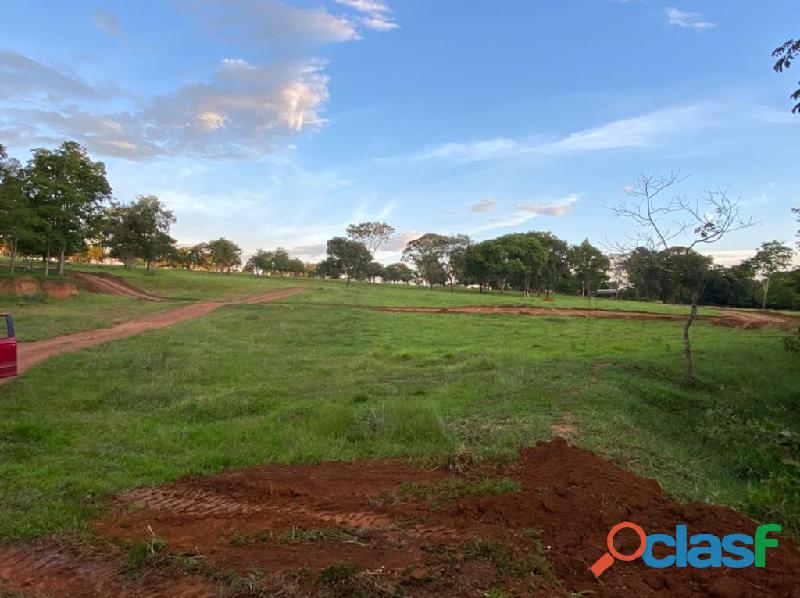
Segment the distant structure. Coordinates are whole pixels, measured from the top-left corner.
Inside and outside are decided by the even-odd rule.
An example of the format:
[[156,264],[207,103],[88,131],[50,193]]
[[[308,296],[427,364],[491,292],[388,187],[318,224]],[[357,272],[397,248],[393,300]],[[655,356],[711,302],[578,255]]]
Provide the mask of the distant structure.
[[595,296],[600,297],[611,298],[609,297],[618,298],[619,296],[619,289],[610,288],[608,289],[599,289],[594,292]]

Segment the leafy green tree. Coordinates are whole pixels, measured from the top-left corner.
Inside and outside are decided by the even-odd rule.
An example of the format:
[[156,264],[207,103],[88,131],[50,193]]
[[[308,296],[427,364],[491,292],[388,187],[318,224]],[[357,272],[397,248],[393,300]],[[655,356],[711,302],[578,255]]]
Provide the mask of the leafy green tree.
[[446,236],[434,233],[428,233],[418,238],[408,242],[403,252],[403,261],[413,263],[420,278],[432,287],[437,284],[445,285],[449,282],[451,286],[464,277],[466,265],[466,257],[467,249],[470,245],[470,239],[465,235]]
[[385,266],[383,278],[386,282],[402,282],[408,285],[414,278],[414,273],[405,263],[395,263]]
[[210,261],[221,272],[225,271],[230,272],[232,268],[241,264],[241,248],[234,242],[224,238],[210,241],[207,245],[209,253]]
[[337,270],[345,275],[348,286],[352,279],[357,279],[363,276],[366,266],[370,262],[372,257],[368,249],[363,243],[342,237],[335,237],[327,241],[327,249],[328,259],[333,260],[325,267],[332,272]]
[[8,155],[4,147],[0,143],[0,237],[7,247],[10,255],[10,272],[13,277],[20,240],[23,242],[35,240],[37,231],[41,224],[36,213],[33,209],[29,198],[25,191],[25,181],[26,173],[18,161]]
[[[800,53],[800,40],[790,39],[774,50],[772,56],[777,59],[773,67],[776,72],[780,73],[789,68],[792,62]],[[800,87],[789,96],[792,100],[797,102],[792,109],[792,113],[800,113]]]
[[581,244],[571,247],[569,251],[569,262],[576,279],[581,283],[581,296],[589,296],[591,292],[608,279],[607,273],[610,267],[610,260],[597,248],[595,248],[586,238]]
[[338,261],[335,258],[329,257],[317,264],[314,275],[320,278],[332,278],[336,279],[341,278],[342,270]]
[[137,196],[137,201],[127,204],[114,204],[108,209],[104,229],[105,243],[110,249],[110,255],[119,259],[128,267],[132,267],[136,259],[141,259],[146,262],[147,271],[152,271],[157,261],[169,256],[175,249],[175,240],[169,235],[170,227],[176,221],[173,213],[164,206],[156,196],[152,195]]
[[103,203],[110,200],[112,190],[106,178],[104,163],[91,160],[85,149],[75,142],[66,141],[55,150],[37,149],[27,167],[27,185],[33,207],[42,223],[39,236],[42,240],[41,251],[45,259],[45,275],[49,270],[49,259],[54,251],[58,257],[58,273],[63,276],[66,257],[83,248],[86,240],[98,234],[104,215]]
[[766,309],[770,284],[773,275],[777,272],[787,269],[791,264],[794,252],[791,247],[776,240],[764,242],[751,260],[757,274],[762,281],[763,291],[762,309]]
[[530,232],[526,234],[536,239],[545,250],[547,258],[536,280],[537,293],[541,294],[543,290],[547,298],[551,292],[559,288],[560,282],[570,276],[568,257],[568,244],[551,233],[547,232]]
[[388,240],[395,231],[394,228],[386,223],[378,222],[366,222],[362,223],[349,225],[346,230],[347,237],[353,240],[363,243],[372,257]]
[[374,283],[376,278],[379,277],[383,278],[385,273],[383,265],[376,261],[372,261],[367,263],[364,269],[364,274],[366,278],[370,280],[370,282]]

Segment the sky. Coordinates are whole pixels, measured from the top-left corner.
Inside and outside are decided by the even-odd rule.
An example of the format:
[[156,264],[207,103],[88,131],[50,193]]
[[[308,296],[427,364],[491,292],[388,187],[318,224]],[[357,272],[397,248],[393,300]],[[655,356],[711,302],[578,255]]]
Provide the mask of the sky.
[[425,232],[464,233],[479,241],[512,232],[547,230],[575,244],[585,239],[608,248],[629,235],[632,226],[612,214],[640,173],[680,172],[687,179],[674,191],[693,199],[709,189],[724,189],[758,225],[731,234],[712,249],[718,263],[734,264],[767,240],[793,241],[796,225],[789,208],[800,205],[800,116],[791,115],[789,96],[800,78],[800,65],[781,74],[772,72],[772,49],[800,32],[800,7],[795,0],[772,0],[768,10],[755,1],[645,0],[156,0],[6,2],[0,19],[0,142],[24,162],[35,147],[52,147],[67,139],[77,140],[106,165],[116,200],[128,202],[140,194],[156,194],[178,217],[172,233],[182,245],[224,237],[237,241],[245,253],[282,246],[309,262],[323,257],[326,239],[343,234],[349,222],[388,221],[398,232],[377,258],[385,263],[398,260],[405,242]]

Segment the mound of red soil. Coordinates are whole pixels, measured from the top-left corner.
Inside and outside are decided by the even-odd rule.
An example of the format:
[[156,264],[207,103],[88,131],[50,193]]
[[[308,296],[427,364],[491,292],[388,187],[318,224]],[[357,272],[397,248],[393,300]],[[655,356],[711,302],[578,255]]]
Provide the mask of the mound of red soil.
[[[202,595],[231,590],[231,580],[267,595],[328,596],[333,595],[480,596],[492,588],[503,588],[512,595],[566,596],[573,592],[590,592],[594,596],[799,596],[800,556],[793,541],[781,537],[779,547],[768,549],[766,568],[726,569],[648,569],[641,561],[618,562],[597,580],[588,569],[604,552],[609,528],[622,521],[634,521],[650,533],[674,533],[675,524],[688,524],[690,534],[704,532],[721,536],[736,532],[752,534],[758,524],[731,509],[698,503],[678,504],[666,497],[655,481],[639,478],[592,454],[558,439],[522,451],[517,463],[500,468],[474,470],[466,477],[437,469],[412,469],[399,460],[333,462],[301,467],[267,466],[232,471],[209,477],[193,477],[160,487],[137,489],[118,498],[108,516],[95,525],[98,533],[118,546],[115,557],[75,556],[54,550],[0,549],[0,588],[72,595],[167,593],[171,595]],[[166,540],[165,550],[134,574],[121,563],[132,540],[152,548],[154,536]],[[636,549],[622,533],[616,546],[625,553]],[[84,574],[87,567],[100,571],[87,582]]]
[[21,296],[28,296],[35,295],[41,291],[40,285],[37,279],[29,276],[19,276],[0,280],[0,294],[5,294]]
[[151,301],[162,301],[163,298],[138,288],[134,286],[123,278],[104,272],[99,272],[93,273],[73,271],[72,276],[77,280],[88,290],[92,292],[110,294]]
[[74,282],[62,280],[47,280],[41,283],[41,288],[50,298],[57,299],[65,299],[78,294],[78,287]]

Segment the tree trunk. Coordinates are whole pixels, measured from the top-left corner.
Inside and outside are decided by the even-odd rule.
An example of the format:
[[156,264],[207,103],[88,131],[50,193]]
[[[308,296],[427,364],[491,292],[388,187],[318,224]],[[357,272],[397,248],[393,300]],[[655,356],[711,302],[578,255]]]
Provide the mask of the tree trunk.
[[63,276],[65,267],[65,249],[62,245],[59,252],[58,273],[59,276]]
[[691,345],[690,328],[697,315],[699,297],[699,293],[693,293],[690,313],[684,325],[683,333],[684,347],[686,358],[686,381],[688,386],[694,386],[693,360],[693,354]]
[[10,273],[13,278],[15,270],[16,246],[16,240],[12,239],[10,243]]
[[762,311],[767,309],[766,308],[770,278],[768,275],[766,279],[765,278],[762,306]]
[[46,278],[49,274],[49,267],[50,251],[50,247],[48,242],[46,249],[46,252],[44,260],[44,274]]

